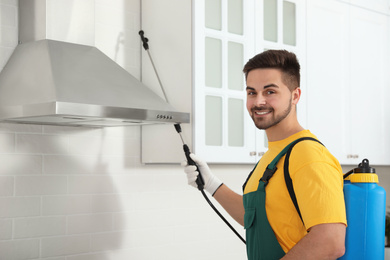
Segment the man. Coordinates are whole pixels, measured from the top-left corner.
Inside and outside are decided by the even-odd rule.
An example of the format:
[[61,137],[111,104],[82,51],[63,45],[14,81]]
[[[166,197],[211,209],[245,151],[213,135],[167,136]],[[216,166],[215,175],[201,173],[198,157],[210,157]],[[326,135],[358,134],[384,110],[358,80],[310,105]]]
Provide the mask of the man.
[[[257,128],[265,130],[269,143],[269,149],[261,159],[245,183],[243,196],[234,192],[213,175],[206,163],[192,153],[191,157],[198,165],[205,182],[205,188],[225,209],[230,215],[246,229],[248,260],[269,259],[336,259],[344,254],[344,245],[346,225],[345,204],[344,206],[342,170],[338,162],[323,145],[315,141],[309,140],[301,141],[294,146],[289,159],[289,170],[302,219],[295,208],[287,189],[284,177],[284,157],[278,162],[276,171],[268,183],[260,180],[267,166],[288,144],[301,137],[315,137],[309,130],[305,130],[298,122],[296,107],[301,95],[300,82],[300,66],[295,54],[282,50],[268,50],[254,57],[248,61],[243,70],[246,76],[247,90],[247,109]],[[195,181],[198,174],[195,166],[185,166],[189,184],[196,186]]]

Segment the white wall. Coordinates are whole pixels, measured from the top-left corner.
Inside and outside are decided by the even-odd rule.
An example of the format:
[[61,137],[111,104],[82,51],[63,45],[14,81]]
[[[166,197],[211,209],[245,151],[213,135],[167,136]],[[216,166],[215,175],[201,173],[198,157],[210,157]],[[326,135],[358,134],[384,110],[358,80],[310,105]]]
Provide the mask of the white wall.
[[[140,163],[140,126],[93,129],[78,127],[65,127],[0,123],[0,260],[29,259],[64,260],[150,259],[155,260],[228,259],[246,259],[245,248],[242,242],[219,220],[198,191],[188,186],[181,165],[159,165],[145,166]],[[95,0],[95,42],[96,46],[135,76],[140,77],[140,61],[141,49],[138,33],[140,25],[140,4],[138,0]],[[17,45],[17,0],[0,0],[0,71]],[[215,173],[238,192],[251,166],[214,166]],[[171,147],[168,149],[183,149],[180,147]],[[235,225],[242,233],[242,227]]]

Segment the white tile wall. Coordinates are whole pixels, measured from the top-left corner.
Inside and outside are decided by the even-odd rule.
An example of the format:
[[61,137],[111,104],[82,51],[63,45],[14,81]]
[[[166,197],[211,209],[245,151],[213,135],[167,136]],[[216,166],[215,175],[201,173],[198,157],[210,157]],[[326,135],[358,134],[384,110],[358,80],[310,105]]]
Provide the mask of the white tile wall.
[[0,240],[8,240],[12,239],[12,220],[10,219],[0,219],[0,231],[1,229],[0,236]]
[[[140,165],[140,127],[122,127],[97,129],[0,123],[0,260],[42,259],[47,260],[161,260],[165,259],[174,260],[246,259],[244,246],[218,218],[209,207],[197,190],[189,187],[181,167],[177,165]],[[95,45],[136,77],[140,77],[140,59],[141,49],[138,33],[140,26],[140,0],[95,0],[94,27]],[[0,0],[0,71],[17,45],[17,0]],[[222,179],[226,178],[239,193],[242,182],[250,168],[241,167],[238,172],[234,167],[213,167]]]
[[92,199],[90,195],[72,195],[66,194],[68,195],[52,196],[46,196],[42,197],[42,216],[64,215],[87,214],[92,212],[91,207],[91,201]]
[[65,216],[56,216],[54,217],[39,217],[19,218],[14,220],[14,225],[13,236],[15,239],[28,238],[40,237],[45,236],[58,236],[66,234],[66,228],[67,224]]
[[41,202],[41,198],[37,197],[0,197],[0,218],[7,218],[28,217],[32,217],[39,216],[40,214]]
[[24,240],[8,240],[0,243],[1,260],[2,259],[35,259],[39,258],[40,254],[39,253],[39,246],[40,242],[39,239],[28,239]]
[[70,236],[52,237],[46,237],[41,239],[41,257],[51,257],[55,256],[68,255],[81,254],[90,252],[90,245],[91,239],[90,235],[68,235]]

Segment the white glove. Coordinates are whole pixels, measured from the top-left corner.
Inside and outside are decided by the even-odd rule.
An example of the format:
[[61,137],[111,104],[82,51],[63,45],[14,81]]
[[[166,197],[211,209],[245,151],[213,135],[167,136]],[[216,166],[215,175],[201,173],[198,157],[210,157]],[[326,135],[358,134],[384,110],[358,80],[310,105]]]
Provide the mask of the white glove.
[[[204,189],[210,193],[212,196],[216,192],[219,187],[223,184],[217,177],[212,174],[206,162],[197,157],[196,155],[191,153],[190,156],[193,161],[197,164],[203,178],[204,182]],[[187,174],[188,184],[196,188],[198,187],[196,183],[196,179],[197,179],[199,173],[195,165],[188,165],[187,161],[186,161],[181,165],[185,166],[184,171]]]

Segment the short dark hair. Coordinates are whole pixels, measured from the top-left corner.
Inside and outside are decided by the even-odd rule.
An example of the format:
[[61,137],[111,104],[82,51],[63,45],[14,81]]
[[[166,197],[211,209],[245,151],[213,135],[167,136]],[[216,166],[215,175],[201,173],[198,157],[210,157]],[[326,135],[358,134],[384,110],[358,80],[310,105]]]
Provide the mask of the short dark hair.
[[282,80],[288,87],[291,91],[295,89],[300,86],[300,65],[298,60],[295,54],[291,52],[284,50],[268,50],[256,55],[247,62],[242,70],[245,74],[245,78],[247,78],[249,72],[254,69],[263,68],[272,68],[279,69],[282,73]]

